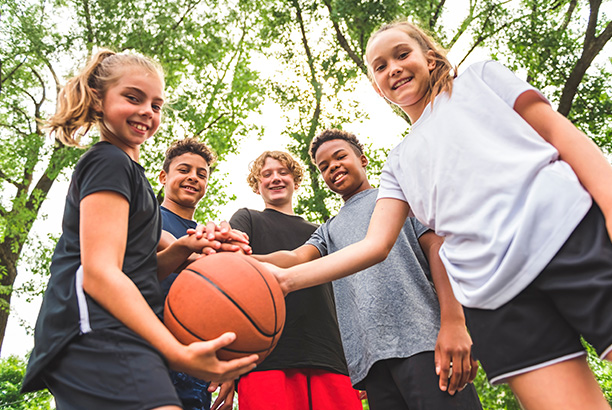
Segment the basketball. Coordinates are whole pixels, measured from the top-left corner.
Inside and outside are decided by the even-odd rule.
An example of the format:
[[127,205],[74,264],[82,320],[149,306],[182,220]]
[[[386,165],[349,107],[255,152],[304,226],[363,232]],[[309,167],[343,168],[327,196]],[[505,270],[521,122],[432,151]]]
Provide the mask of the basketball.
[[229,331],[236,333],[236,340],[229,345],[217,351],[218,359],[229,360],[253,354],[259,354],[258,364],[264,360],[275,347],[282,332],[285,320],[285,304],[283,294],[274,276],[260,263],[253,258],[236,253],[217,253],[198,259],[186,267],[178,276],[171,287],[165,302],[164,323],[177,339],[184,344],[214,339]]

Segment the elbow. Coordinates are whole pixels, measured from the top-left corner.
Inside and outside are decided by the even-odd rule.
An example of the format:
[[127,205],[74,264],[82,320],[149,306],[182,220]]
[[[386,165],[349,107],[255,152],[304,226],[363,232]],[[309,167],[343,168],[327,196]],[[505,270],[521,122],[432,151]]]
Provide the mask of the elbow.
[[372,253],[371,260],[376,264],[384,261],[388,256],[390,252],[393,247],[394,243],[388,244],[381,243],[377,243],[376,245],[371,247]]

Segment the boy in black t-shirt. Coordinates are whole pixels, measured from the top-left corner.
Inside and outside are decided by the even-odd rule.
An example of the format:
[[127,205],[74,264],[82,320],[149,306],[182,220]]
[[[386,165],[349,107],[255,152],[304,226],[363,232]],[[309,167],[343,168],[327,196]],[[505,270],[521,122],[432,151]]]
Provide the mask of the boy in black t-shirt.
[[[361,410],[362,406],[357,393],[351,386],[339,332],[331,284],[327,283],[290,294],[286,298],[286,320],[283,333],[275,349],[253,372],[240,379],[238,390],[241,410],[306,410],[310,409],[325,410]],[[262,211],[243,208],[235,213],[230,220],[231,227],[247,233],[254,254],[265,254],[280,250],[291,250],[302,245],[316,229],[317,225],[313,224],[294,214],[292,203],[293,194],[300,184],[303,172],[301,165],[288,153],[277,151],[266,151],[253,162],[247,180],[253,191],[262,197],[266,208]]]

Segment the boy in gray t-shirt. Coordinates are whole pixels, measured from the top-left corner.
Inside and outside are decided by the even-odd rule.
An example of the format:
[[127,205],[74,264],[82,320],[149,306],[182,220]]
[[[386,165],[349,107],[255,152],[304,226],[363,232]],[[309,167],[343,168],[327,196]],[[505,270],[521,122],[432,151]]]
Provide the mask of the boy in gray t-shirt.
[[[384,261],[372,267],[333,282],[340,330],[351,379],[355,388],[366,390],[371,409],[481,409],[479,399],[471,382],[476,374],[478,365],[470,356],[471,340],[466,329],[462,308],[455,299],[437,251],[443,240],[413,218],[408,218],[391,253]],[[369,183],[365,170],[367,163],[362,146],[354,135],[340,130],[326,130],[313,141],[310,151],[313,162],[319,169],[328,187],[343,198],[345,203],[337,215],[321,225],[306,243],[293,251],[281,251],[256,258],[283,267],[287,267],[314,260],[364,239],[376,201],[377,192]]]

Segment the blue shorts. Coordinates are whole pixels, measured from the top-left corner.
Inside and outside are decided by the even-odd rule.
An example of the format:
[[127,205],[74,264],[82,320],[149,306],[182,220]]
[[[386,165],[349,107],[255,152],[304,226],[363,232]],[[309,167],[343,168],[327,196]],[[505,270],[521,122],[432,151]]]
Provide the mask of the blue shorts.
[[77,337],[68,344],[43,372],[43,379],[55,399],[58,410],[109,410],[139,410],[171,405],[182,407],[170,378],[168,368],[160,353],[148,343],[126,328],[96,330]]
[[473,353],[480,362],[492,384],[504,382],[507,378],[586,354],[580,340],[581,335],[593,346],[602,358],[612,350],[612,257],[612,246],[603,216],[595,203],[559,251],[546,267],[530,285],[509,302],[495,310],[464,308],[468,327],[474,342]]

